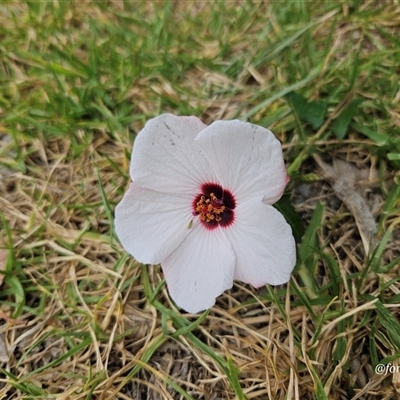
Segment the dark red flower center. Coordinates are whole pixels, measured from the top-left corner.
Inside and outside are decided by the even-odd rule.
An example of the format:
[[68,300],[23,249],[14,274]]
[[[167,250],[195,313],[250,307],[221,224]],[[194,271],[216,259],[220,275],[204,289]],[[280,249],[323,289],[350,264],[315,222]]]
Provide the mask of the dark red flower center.
[[219,184],[210,183],[206,183],[201,186],[201,193],[196,195],[193,204],[193,215],[197,215],[203,225],[208,229],[214,229],[219,226],[224,227],[231,225],[234,221],[234,210],[236,206],[236,202],[232,193],[228,190],[222,188]]

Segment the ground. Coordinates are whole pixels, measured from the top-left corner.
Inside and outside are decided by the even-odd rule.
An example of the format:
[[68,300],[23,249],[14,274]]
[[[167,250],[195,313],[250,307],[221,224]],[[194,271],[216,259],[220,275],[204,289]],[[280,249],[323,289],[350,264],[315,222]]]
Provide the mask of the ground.
[[[395,399],[400,397],[399,267],[400,263],[400,132],[400,7],[396,1],[293,2],[223,1],[7,2],[0,4],[0,399]],[[200,316],[179,311],[169,297],[160,266],[141,266],[121,247],[113,227],[114,210],[129,185],[129,163],[134,138],[147,120],[163,112],[200,117],[206,125],[214,120],[238,118],[270,128],[281,141],[291,180],[282,199],[277,205],[292,226],[299,247],[295,272],[287,285],[257,289],[239,282],[218,298],[216,306]]]

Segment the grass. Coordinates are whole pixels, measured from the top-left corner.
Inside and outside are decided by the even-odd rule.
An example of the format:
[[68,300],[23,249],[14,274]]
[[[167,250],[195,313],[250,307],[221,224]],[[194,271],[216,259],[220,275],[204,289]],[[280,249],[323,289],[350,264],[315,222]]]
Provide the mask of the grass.
[[[375,365],[398,366],[400,354],[399,296],[400,180],[400,103],[399,70],[400,8],[396,2],[186,2],[0,2],[0,399],[395,399],[400,391],[398,373],[375,374]],[[113,229],[113,211],[129,184],[128,169],[132,142],[146,120],[162,112],[199,116],[206,124],[216,119],[241,118],[270,128],[282,142],[291,179],[285,199],[278,206],[292,224],[298,240],[298,264],[289,285],[256,290],[239,282],[219,298],[215,307],[201,315],[182,314],[169,299],[160,268],[140,266],[121,248]],[[367,208],[373,217],[372,228],[355,203]]]

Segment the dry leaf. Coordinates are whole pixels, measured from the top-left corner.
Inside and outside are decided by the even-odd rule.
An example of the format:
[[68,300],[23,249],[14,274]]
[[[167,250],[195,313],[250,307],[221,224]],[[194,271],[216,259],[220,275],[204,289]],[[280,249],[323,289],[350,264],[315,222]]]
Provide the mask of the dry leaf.
[[9,357],[5,341],[3,340],[4,335],[0,335],[0,362],[7,362],[9,361]]
[[365,253],[369,255],[371,243],[374,248],[375,234],[377,230],[376,223],[371,210],[365,198],[358,192],[356,188],[359,183],[361,176],[365,174],[351,164],[341,160],[333,160],[333,166],[322,161],[321,158],[315,155],[314,158],[320,167],[325,178],[330,182],[337,197],[344,202],[344,203],[354,216],[362,241]]
[[7,258],[8,256],[8,251],[4,249],[0,249],[0,286],[1,286],[4,280],[5,275],[4,275],[3,271],[5,271]]

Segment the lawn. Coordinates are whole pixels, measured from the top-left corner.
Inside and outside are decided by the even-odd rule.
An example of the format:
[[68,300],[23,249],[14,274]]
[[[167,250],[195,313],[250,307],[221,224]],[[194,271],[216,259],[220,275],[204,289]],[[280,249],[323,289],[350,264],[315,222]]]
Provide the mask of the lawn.
[[[203,399],[207,400],[238,399],[398,399],[400,392],[400,7],[397,1],[149,1],[10,1],[0,1],[0,399]],[[141,265],[123,249],[114,230],[114,211],[130,184],[129,167],[134,138],[149,119],[166,112],[178,115],[195,115],[205,123],[236,118],[270,128],[281,142],[291,179],[281,200],[275,205],[291,224],[297,244],[297,265],[288,285],[255,288],[237,281],[210,310],[196,316],[181,311],[170,299],[160,266]]]

